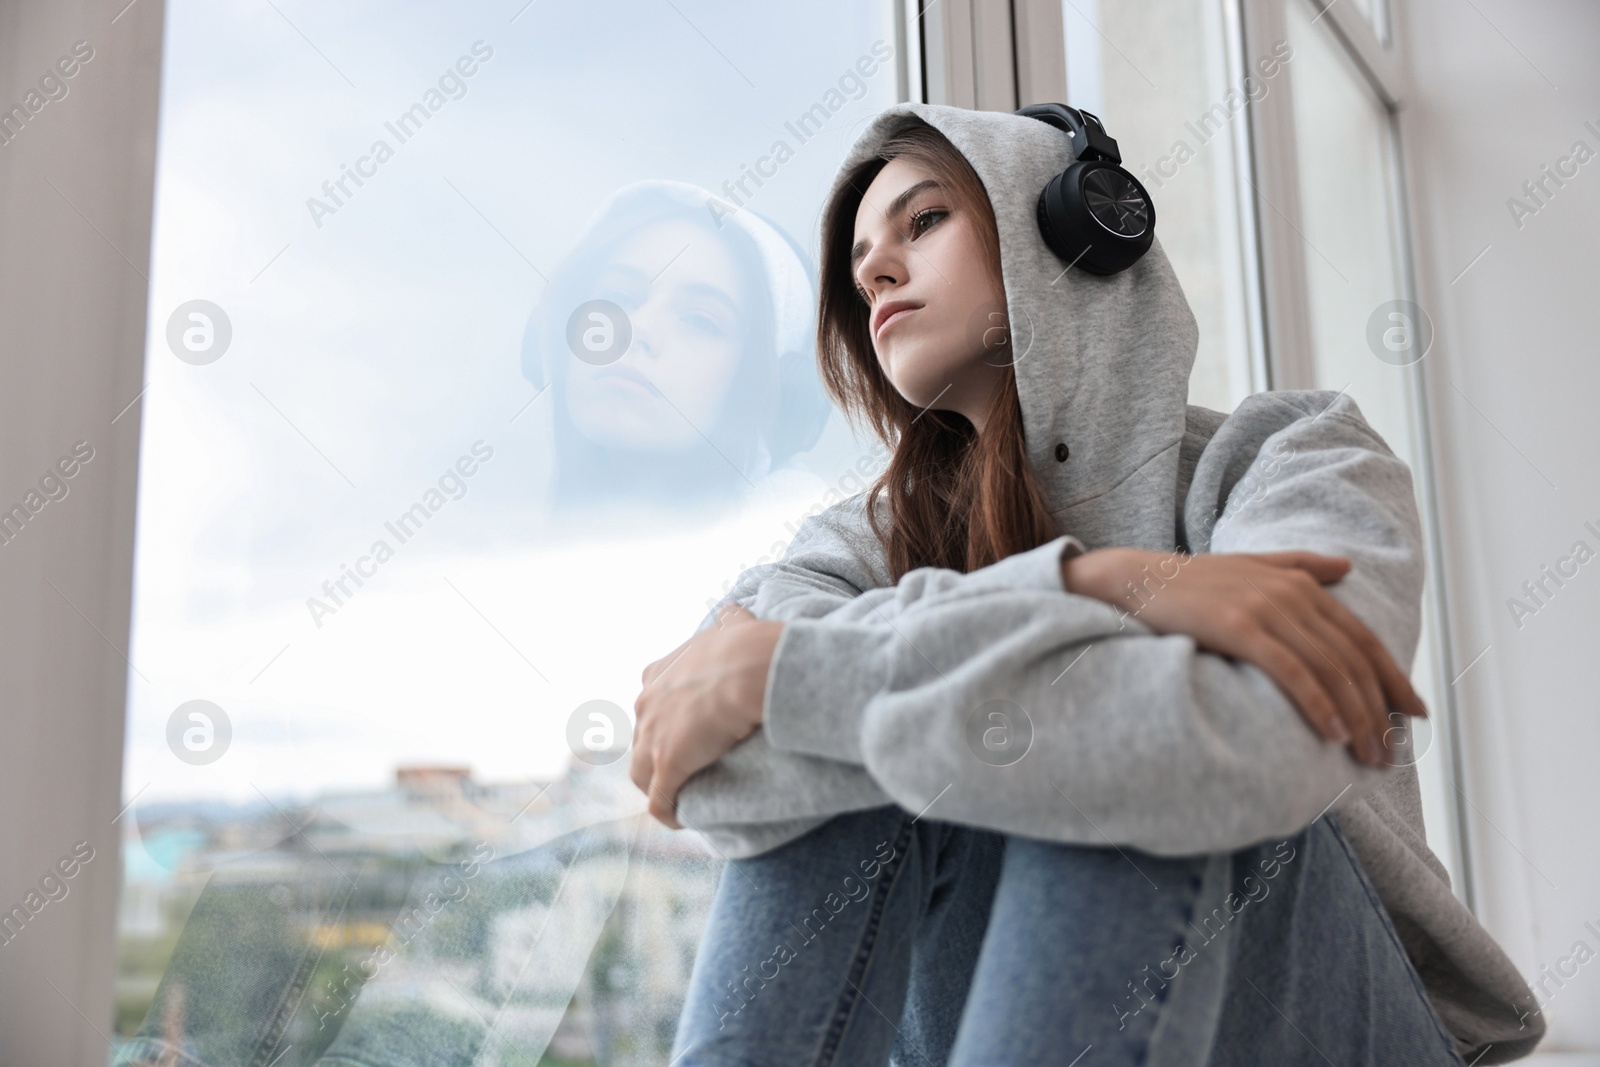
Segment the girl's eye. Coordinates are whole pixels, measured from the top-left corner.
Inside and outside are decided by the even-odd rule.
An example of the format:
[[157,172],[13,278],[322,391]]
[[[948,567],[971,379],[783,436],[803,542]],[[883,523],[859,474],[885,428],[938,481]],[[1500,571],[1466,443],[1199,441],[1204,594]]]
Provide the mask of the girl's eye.
[[[950,213],[944,209],[926,208],[915,213],[911,218],[910,228],[914,240]],[[871,299],[869,295],[858,282],[855,287],[858,295],[864,303],[870,305]]]
[[684,316],[684,321],[690,324],[701,332],[709,334],[721,334],[725,332],[720,322],[711,316],[701,312],[690,312]]
[[[919,236],[940,219],[949,213],[941,209],[927,208],[914,214],[911,219],[911,227],[914,237]],[[931,217],[935,217],[933,222],[925,222]]]

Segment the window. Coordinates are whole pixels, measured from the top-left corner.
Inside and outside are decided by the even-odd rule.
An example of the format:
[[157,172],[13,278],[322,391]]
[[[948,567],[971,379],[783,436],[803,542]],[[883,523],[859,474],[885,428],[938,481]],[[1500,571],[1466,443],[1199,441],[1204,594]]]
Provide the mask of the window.
[[[811,346],[817,212],[841,159],[869,116],[934,84],[992,103],[1027,79],[1053,85],[1039,47],[1004,48],[1016,25],[1050,25],[1065,54],[1065,100],[1100,115],[1161,210],[1160,235],[1200,326],[1191,402],[1226,411],[1261,388],[1345,388],[1415,472],[1426,524],[1433,526],[1415,363],[1374,357],[1365,340],[1374,308],[1410,292],[1383,0],[1319,9],[1306,0],[1165,0],[1137,7],[1084,0],[1037,3],[964,7],[967,35],[931,78],[911,56],[950,43],[893,2],[752,7],[719,0],[518,6],[493,14],[426,4],[378,19],[340,7],[168,1],[128,704],[117,1033],[229,1033],[227,982],[194,988],[205,959],[227,960],[227,977],[271,982],[303,967],[305,1002],[283,1026],[301,1050],[324,1045],[360,1004],[384,1025],[431,1010],[472,1034],[487,1021],[502,1062],[663,1063],[720,861],[695,834],[669,834],[644,817],[623,758],[640,667],[682,641],[741,570],[779,555],[805,516],[866,487],[888,457],[851,433],[816,383]],[[1461,883],[1442,732],[1421,765],[1430,841]],[[1439,722],[1447,694],[1431,600],[1416,683]]]
[[1421,329],[1398,310],[1380,314],[1379,343],[1390,359],[1377,358],[1365,341],[1370,316],[1404,290],[1396,212],[1395,159],[1387,110],[1328,27],[1313,22],[1316,13],[1305,0],[1283,4],[1296,57],[1293,98],[1308,306],[1317,387],[1350,390],[1369,420],[1409,464],[1417,464],[1410,428],[1405,350],[1384,347],[1402,342],[1408,329]]
[[[1432,564],[1437,567],[1426,423],[1418,379],[1432,326],[1411,299],[1402,175],[1395,116],[1399,91],[1385,0],[1325,5],[1319,0],[1166,0],[1135,6],[1088,0],[1065,0],[1062,4],[1068,101],[1100,115],[1157,205],[1159,236],[1196,316],[1200,336],[1189,401],[1229,412],[1245,394],[1268,388],[1347,389],[1376,430],[1412,468]],[[1451,692],[1441,634],[1443,613],[1437,571],[1429,579],[1413,683],[1430,709],[1431,720],[1413,726],[1429,840],[1464,893],[1468,890],[1451,766]]]
[[1119,144],[1125,165],[1146,185],[1158,212],[1157,233],[1198,321],[1199,345],[1191,377],[1190,403],[1230,412],[1245,395],[1267,387],[1256,293],[1254,235],[1241,173],[1248,173],[1248,107],[1272,89],[1287,64],[1269,48],[1242,57],[1236,22],[1230,22],[1221,6],[1206,0],[1160,0],[1155,4],[1126,5],[1085,0],[1065,0],[1062,11],[1065,32],[1068,102],[1100,116]]
[[[287,1025],[301,1049],[327,1041],[359,988],[367,1005],[435,1004],[458,1021],[493,1011],[504,1063],[548,1049],[566,1062],[663,1063],[718,863],[694,835],[672,835],[645,818],[621,757],[641,667],[682,641],[741,570],[780,552],[805,515],[865,487],[886,457],[850,434],[814,379],[814,223],[828,185],[862,121],[906,94],[902,20],[890,3],[751,7],[723,2],[514,5],[493,14],[437,3],[384,14],[305,4],[173,3],[167,9],[127,735],[118,1032],[222,1033],[227,990],[180,988],[173,952],[229,959],[231,981],[272,981],[274,960],[317,949],[305,1005]],[[438,886],[443,906],[402,922]]]
[[1411,681],[1430,710],[1430,718],[1411,725],[1429,844],[1450,872],[1458,892],[1471,899],[1454,775],[1452,680],[1441,631],[1444,619],[1426,418],[1420,379],[1431,340],[1431,321],[1413,299],[1403,172],[1396,121],[1402,86],[1385,30],[1386,6],[1379,0],[1357,7],[1306,0],[1272,0],[1243,8],[1247,41],[1287,40],[1294,51],[1284,92],[1262,102],[1254,117],[1256,214],[1261,232],[1267,332],[1274,387],[1348,391],[1371,425],[1411,468],[1431,566],[1423,603],[1423,627]]

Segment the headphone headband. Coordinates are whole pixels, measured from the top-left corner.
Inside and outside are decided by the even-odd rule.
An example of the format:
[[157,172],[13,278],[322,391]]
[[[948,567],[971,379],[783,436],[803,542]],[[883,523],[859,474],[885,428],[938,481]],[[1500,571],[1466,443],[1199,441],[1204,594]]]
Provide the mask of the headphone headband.
[[1122,163],[1117,143],[1106,131],[1099,117],[1087,111],[1059,103],[1040,103],[1026,106],[1016,111],[1018,115],[1036,118],[1067,133],[1071,138],[1075,158],[1082,160],[1103,160],[1116,164]]

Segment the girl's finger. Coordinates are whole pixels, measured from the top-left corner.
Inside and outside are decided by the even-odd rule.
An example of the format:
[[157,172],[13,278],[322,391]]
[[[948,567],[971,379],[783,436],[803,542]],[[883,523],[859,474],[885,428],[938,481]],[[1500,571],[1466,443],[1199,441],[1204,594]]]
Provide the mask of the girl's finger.
[[756,617],[736,601],[728,603],[719,613],[716,620],[719,627],[734,623],[748,621],[754,621]]
[[1300,655],[1265,629],[1254,629],[1243,635],[1238,657],[1256,665],[1290,698],[1299,712],[1321,736],[1328,740],[1343,743],[1351,739],[1350,732],[1343,722],[1334,701]]
[[1332,693],[1339,708],[1339,713],[1352,738],[1352,752],[1360,758],[1376,763],[1382,759],[1382,736],[1386,728],[1382,692],[1376,674],[1359,648],[1341,629],[1319,611],[1315,604],[1284,598],[1283,606],[1287,616],[1274,611],[1267,625],[1283,643],[1298,650],[1309,666],[1323,678],[1325,688]]
[[662,775],[658,772],[652,780],[648,790],[650,813],[659,821],[671,829],[682,829],[675,816],[676,800],[676,789],[669,793],[662,789],[660,784]]
[[678,796],[688,776],[674,765],[668,763],[663,765],[657,774],[653,786],[665,807],[671,828],[677,829],[681,828],[676,812]]
[[[1317,590],[1317,615],[1322,625],[1326,626],[1329,640],[1339,642],[1366,696],[1365,703],[1369,716],[1368,735],[1371,739],[1372,748],[1370,757],[1376,765],[1382,765],[1392,754],[1389,749],[1389,741],[1392,735],[1386,688],[1380,672],[1384,663],[1393,664],[1386,651],[1365,626],[1353,633],[1339,627],[1332,616],[1330,605],[1337,605],[1338,601],[1324,590]],[[1371,638],[1370,643],[1365,643],[1364,638]]]
[[1335,581],[1347,574],[1352,562],[1346,557],[1331,556],[1303,550],[1293,550],[1280,552],[1252,554],[1253,558],[1270,565],[1282,567],[1294,567],[1307,571],[1323,583]]
[[662,673],[674,663],[698,634],[694,634],[682,642],[664,656],[648,665],[642,675],[642,688],[649,688]]
[[1322,610],[1336,621],[1363,651],[1376,670],[1386,698],[1396,709],[1417,717],[1427,717],[1427,709],[1406,675],[1395,662],[1388,650],[1373,632],[1345,605],[1330,593],[1318,602]]

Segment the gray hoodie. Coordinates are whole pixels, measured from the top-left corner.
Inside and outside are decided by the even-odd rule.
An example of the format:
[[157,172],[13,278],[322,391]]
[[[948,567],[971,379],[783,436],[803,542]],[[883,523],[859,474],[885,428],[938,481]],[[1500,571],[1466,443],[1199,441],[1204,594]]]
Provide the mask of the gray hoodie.
[[[1451,891],[1448,874],[1426,844],[1410,736],[1400,735],[1397,768],[1369,768],[1314,733],[1288,697],[1255,665],[1199,649],[1189,635],[1158,634],[1130,613],[1062,588],[1062,554],[1115,546],[1188,553],[1308,550],[1350,558],[1353,569],[1328,590],[1368,626],[1405,670],[1419,643],[1425,556],[1410,470],[1366,422],[1352,397],[1324,390],[1252,394],[1228,415],[1186,403],[1197,325],[1159,240],[1130,270],[1104,278],[1069,269],[1045,245],[1034,217],[1039,190],[1073,159],[1066,135],[1030,117],[906,103],[878,115],[854,144],[839,173],[874,154],[896,119],[910,112],[940,129],[974,166],[994,205],[1028,456],[1063,536],[970,573],[923,566],[892,584],[861,493],[806,519],[781,560],[747,569],[702,625],[730,600],[785,626],[767,681],[764,727],[684,785],[678,815],[730,859],[757,854],[797,837],[835,814],[890,803],[953,822],[1079,845],[1119,844],[1169,856],[1231,850],[1296,833],[1331,807],[1339,818],[1463,1058],[1490,1065],[1526,1056],[1545,1032],[1535,1000],[1515,966]],[[1178,556],[1152,571],[1147,596],[1179,572]]]

